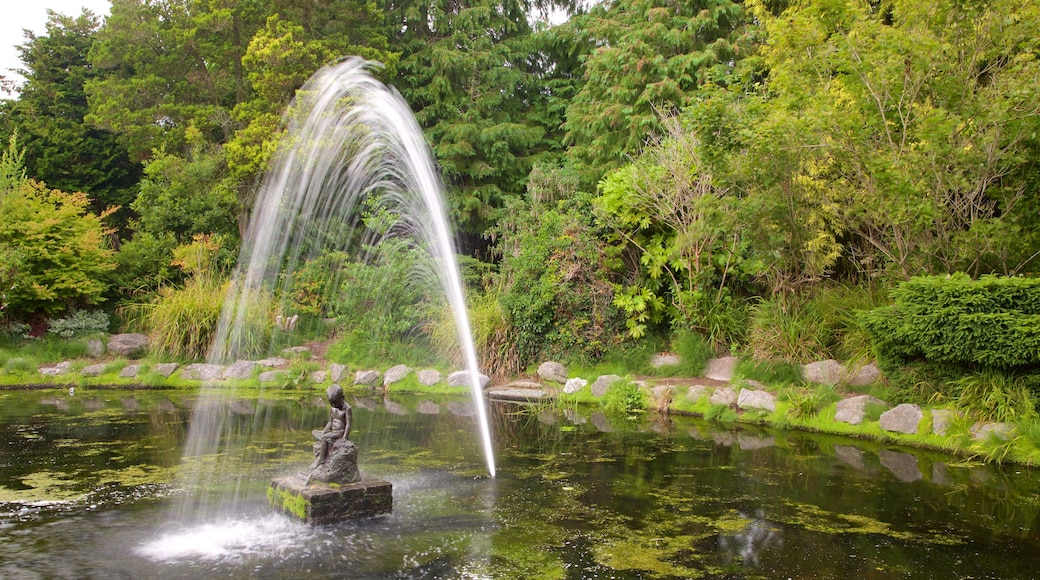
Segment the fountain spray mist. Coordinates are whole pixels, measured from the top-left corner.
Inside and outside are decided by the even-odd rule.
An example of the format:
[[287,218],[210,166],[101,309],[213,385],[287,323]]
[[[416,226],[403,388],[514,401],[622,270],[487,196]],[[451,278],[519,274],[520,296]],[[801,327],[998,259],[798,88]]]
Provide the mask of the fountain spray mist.
[[[210,356],[211,362],[228,362],[241,358],[250,338],[249,326],[258,302],[279,292],[287,295],[296,266],[323,248],[342,250],[355,236],[362,211],[374,207],[390,210],[394,223],[383,235],[407,235],[424,241],[453,311],[469,373],[487,467],[492,477],[496,472],[478,364],[453,244],[444,206],[441,183],[419,126],[403,97],[368,74],[371,63],[353,57],[319,71],[303,87],[286,114],[284,142],[260,188],[239,261],[239,268],[227,299]],[[198,404],[184,454],[187,459],[213,456],[234,424],[220,405]]]

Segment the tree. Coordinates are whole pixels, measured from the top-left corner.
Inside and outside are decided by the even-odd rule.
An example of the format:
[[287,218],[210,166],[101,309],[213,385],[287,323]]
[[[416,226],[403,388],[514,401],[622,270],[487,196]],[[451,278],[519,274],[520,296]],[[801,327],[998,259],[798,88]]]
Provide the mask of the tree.
[[46,35],[38,36],[27,30],[25,43],[19,47],[25,81],[21,88],[19,98],[11,103],[9,121],[12,128],[18,131],[19,141],[25,152],[25,168],[30,175],[60,190],[88,192],[92,199],[91,210],[100,213],[113,206],[123,207],[116,215],[118,224],[125,227],[135,184],[140,176],[140,166],[132,162],[113,134],[88,125],[85,120],[89,110],[84,85],[98,76],[86,59],[97,34],[99,19],[87,10],[75,18],[48,11]]
[[517,0],[480,0],[461,2],[440,0],[430,3],[388,3],[386,8],[391,44],[403,51],[394,83],[415,112],[450,187],[451,211],[458,222],[468,231],[481,234],[488,225],[494,209],[502,207],[507,197],[521,195],[535,157],[554,147],[546,123],[547,96],[539,74],[545,65],[532,42],[527,3]]
[[105,246],[106,231],[101,223],[105,215],[97,216],[88,211],[89,200],[84,193],[68,193],[48,188],[40,182],[26,178],[21,164],[22,152],[18,150],[16,138],[12,138],[8,150],[0,160],[0,233],[0,283],[3,294],[3,305],[8,316],[26,318],[35,315],[60,313],[68,309],[102,301],[105,288],[104,275],[115,266],[110,249]]
[[666,2],[659,0],[614,0],[597,4],[586,14],[574,17],[565,26],[584,31],[593,50],[585,59],[585,83],[567,109],[566,132],[571,154],[592,182],[639,151],[649,137],[663,132],[657,118],[674,114],[689,104],[698,87],[707,82],[724,85],[736,61],[749,52],[751,39],[746,33],[742,4],[728,0],[701,0],[689,2]]

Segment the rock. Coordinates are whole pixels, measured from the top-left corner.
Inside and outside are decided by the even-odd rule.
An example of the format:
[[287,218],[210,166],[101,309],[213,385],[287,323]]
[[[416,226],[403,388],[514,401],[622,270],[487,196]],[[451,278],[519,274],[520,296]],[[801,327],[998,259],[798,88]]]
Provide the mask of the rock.
[[168,363],[160,363],[155,365],[151,370],[164,378],[168,378],[179,368],[179,364],[174,362]]
[[355,376],[354,385],[374,386],[379,380],[381,375],[378,371],[372,370],[358,370]]
[[654,368],[660,368],[666,366],[678,366],[681,362],[679,355],[672,353],[655,353],[650,360],[650,366]]
[[891,471],[900,481],[907,482],[911,482],[924,479],[919,469],[917,459],[914,455],[908,453],[891,451],[884,449],[878,452],[880,463],[885,467]]
[[400,381],[403,380],[406,376],[412,372],[411,368],[405,365],[401,364],[392,367],[385,372],[383,380],[384,387]]
[[83,368],[80,372],[80,376],[91,377],[96,377],[101,375],[107,365],[106,363],[98,363]]
[[245,360],[237,360],[225,369],[224,369],[222,377],[226,379],[233,379],[242,380],[251,378],[253,371],[259,366],[257,362]]
[[52,366],[39,368],[38,371],[41,375],[48,376],[59,376],[64,375],[70,372],[73,364],[69,361],[64,361]]
[[540,364],[537,370],[538,376],[545,380],[556,382],[562,384],[566,383],[568,378],[568,374],[566,366],[560,363],[553,361],[547,361]]
[[102,356],[105,354],[106,350],[104,342],[100,338],[92,337],[87,340],[87,353],[90,358],[97,358]]
[[855,425],[862,423],[865,418],[867,407],[872,404],[885,406],[887,408],[888,404],[881,400],[868,395],[861,395],[838,401],[836,411],[835,420]]
[[349,372],[348,366],[342,364],[332,363],[329,368],[330,380],[335,383],[342,382]]
[[932,428],[933,434],[942,436],[946,435],[948,429],[952,421],[960,415],[956,412],[948,409],[932,409]]
[[310,354],[310,348],[303,346],[295,346],[293,347],[289,347],[282,349],[281,354],[288,357],[295,358],[299,358],[311,355]]
[[844,366],[834,359],[830,359],[822,361],[816,362],[802,366],[802,375],[804,380],[811,383],[827,385],[837,385],[845,378],[846,370]]
[[328,374],[326,371],[321,370],[317,370],[310,373],[309,378],[311,382],[320,384],[325,382],[327,378]]
[[258,360],[256,363],[262,367],[269,368],[278,368],[283,367],[289,364],[289,362],[286,358],[280,357],[272,357]]
[[704,372],[705,377],[709,379],[730,382],[738,362],[737,357],[731,356],[710,359]]
[[144,353],[147,349],[148,343],[148,335],[133,333],[127,334],[118,334],[110,336],[106,351],[114,355],[127,358],[135,358]]
[[737,400],[737,405],[742,409],[754,409],[772,412],[776,410],[776,396],[768,391],[748,389],[742,389],[739,394]]
[[731,387],[717,387],[711,395],[709,400],[712,405],[723,405],[730,406],[736,403],[737,399],[737,394]]
[[863,366],[853,375],[849,376],[848,380],[848,384],[853,387],[866,387],[879,381],[881,377],[881,373],[873,362]]
[[[336,439],[328,451],[328,455],[324,463],[310,470],[311,482],[343,484],[357,482],[361,478],[357,465],[357,447],[351,440]],[[314,452],[317,457],[322,445],[320,441],[314,443]]]
[[596,397],[603,397],[612,385],[622,380],[620,376],[616,375],[601,375],[595,380],[590,388],[592,394]]
[[[457,371],[450,374],[447,379],[449,386],[457,387],[464,386],[468,387],[471,386],[471,380],[469,371]],[[482,389],[486,387],[490,380],[485,374],[479,374],[479,384]]]
[[767,390],[766,385],[757,380],[749,379],[744,379],[741,384],[751,388],[761,390]]
[[418,370],[416,374],[419,384],[425,386],[433,386],[442,381],[442,375],[439,371],[431,369]]
[[674,397],[675,389],[673,386],[663,385],[652,387],[650,392],[652,399],[652,405],[659,408],[664,404],[669,403]]
[[970,430],[973,439],[979,441],[994,438],[1004,441],[1010,440],[1014,428],[1011,424],[999,422],[981,422],[974,425]]
[[[281,381],[286,375],[285,371],[279,370],[272,370],[268,371],[264,371],[258,375],[258,380],[262,383],[271,383]],[[324,406],[324,400],[321,405]]]
[[883,430],[908,434],[913,434],[917,432],[919,423],[923,417],[923,413],[920,407],[915,404],[902,404],[882,414],[879,421],[880,426]]
[[202,363],[194,363],[183,368],[181,372],[182,377],[189,380],[195,380],[208,381],[215,380],[220,377],[225,368],[221,365]]
[[579,391],[588,385],[588,381],[581,378],[576,377],[567,380],[565,384],[563,389],[563,393],[570,394],[575,393]]
[[392,512],[393,499],[392,484],[383,480],[367,479],[334,487],[321,484],[302,483],[291,477],[273,479],[267,495],[272,507],[312,525],[326,525],[356,519],[368,518]]
[[704,385],[697,384],[697,385],[690,386],[686,394],[686,399],[692,402],[695,402],[707,395],[711,388]]
[[119,374],[119,378],[136,378],[139,373],[141,365],[137,364],[129,364],[121,370]]

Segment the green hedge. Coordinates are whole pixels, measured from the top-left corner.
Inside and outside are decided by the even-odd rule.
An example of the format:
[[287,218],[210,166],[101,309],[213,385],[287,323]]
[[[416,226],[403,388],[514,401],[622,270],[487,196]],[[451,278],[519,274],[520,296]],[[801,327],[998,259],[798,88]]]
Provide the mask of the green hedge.
[[901,284],[889,294],[894,304],[865,312],[861,319],[865,328],[870,335],[879,358],[906,361],[924,359],[932,363],[938,363],[988,367],[1010,370],[1040,364],[1040,279],[987,276],[975,281],[963,273],[949,276],[917,277]]

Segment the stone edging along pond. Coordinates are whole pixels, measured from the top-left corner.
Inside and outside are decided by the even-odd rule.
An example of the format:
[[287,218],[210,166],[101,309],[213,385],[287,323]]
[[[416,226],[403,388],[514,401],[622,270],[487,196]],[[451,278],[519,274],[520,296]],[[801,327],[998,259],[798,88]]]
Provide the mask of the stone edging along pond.
[[[1040,462],[1040,444],[1009,423],[973,422],[953,409],[921,407],[915,404],[894,404],[854,391],[881,379],[875,365],[865,365],[852,373],[837,361],[823,361],[802,367],[807,388],[776,388],[751,380],[734,380],[735,356],[709,360],[702,377],[632,379],[611,375],[598,376],[591,384],[585,378],[570,376],[565,365],[550,361],[540,365],[535,378],[488,386],[488,377],[481,375],[481,383],[491,399],[519,401],[601,404],[611,387],[627,383],[640,387],[651,411],[702,416],[723,423],[750,423],[846,435],[897,444],[941,450],[964,456],[1034,465]],[[384,370],[356,369],[322,360],[305,347],[285,348],[280,356],[253,361],[240,360],[226,366],[202,363],[187,364],[120,358],[104,362],[70,361],[18,369],[17,359],[10,359],[0,377],[0,388],[198,388],[202,385],[310,389],[333,383],[353,385],[356,390],[466,392],[470,384],[468,372],[460,371],[444,376],[440,371],[396,365]],[[140,355],[141,349],[113,354]],[[836,384],[850,391],[837,395]],[[835,401],[818,397],[819,393],[829,394]],[[656,364],[677,364],[665,358]]]

